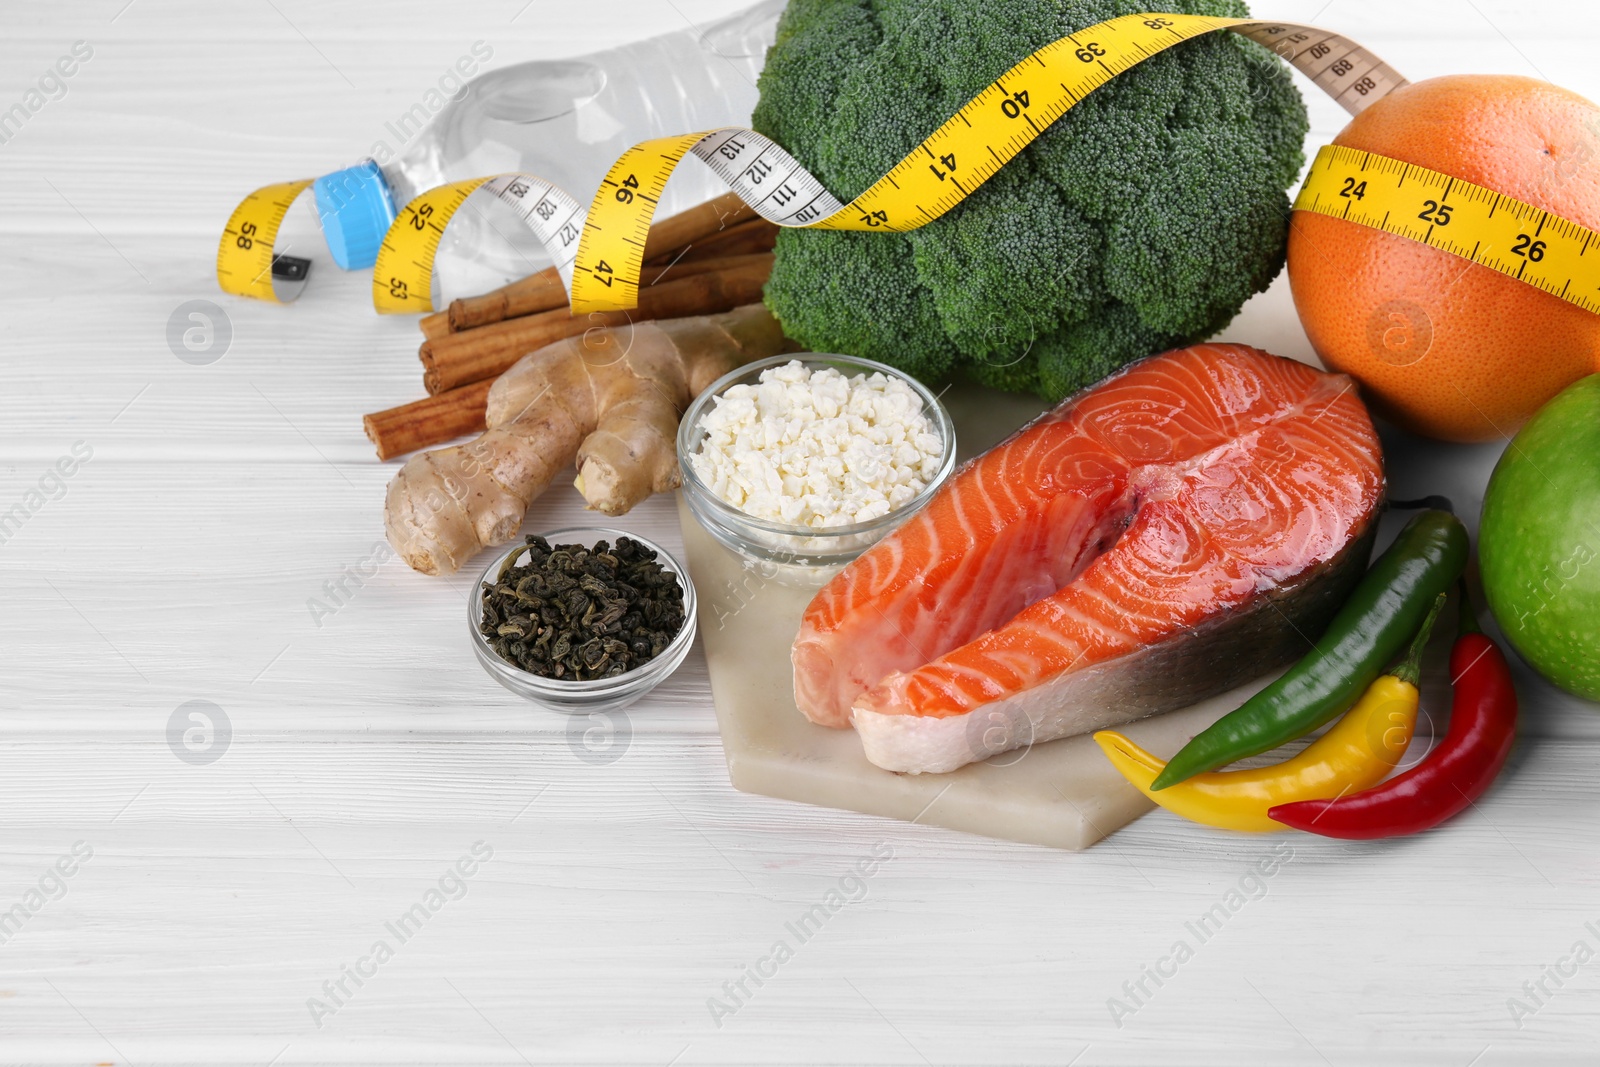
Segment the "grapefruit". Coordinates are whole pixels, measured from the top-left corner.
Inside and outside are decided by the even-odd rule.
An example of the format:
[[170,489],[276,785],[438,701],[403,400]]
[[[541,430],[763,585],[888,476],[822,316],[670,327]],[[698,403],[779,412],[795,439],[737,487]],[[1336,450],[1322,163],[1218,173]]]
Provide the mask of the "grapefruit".
[[[1495,271],[1404,237],[1310,212],[1294,213],[1287,259],[1293,298],[1311,343],[1328,368],[1351,374],[1362,384],[1364,396],[1384,417],[1416,433],[1451,441],[1482,441],[1510,435],[1561,389],[1600,368],[1600,316]],[[1461,75],[1436,78],[1402,87],[1355,117],[1333,142],[1442,172],[1520,199],[1588,227],[1600,229],[1600,109],[1582,97],[1537,79],[1499,75]]]

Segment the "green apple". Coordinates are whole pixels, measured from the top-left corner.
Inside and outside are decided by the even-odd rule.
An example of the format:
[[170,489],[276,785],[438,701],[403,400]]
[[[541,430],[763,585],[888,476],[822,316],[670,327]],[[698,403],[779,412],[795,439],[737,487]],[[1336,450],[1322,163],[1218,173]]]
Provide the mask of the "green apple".
[[1584,698],[1600,701],[1600,377],[1599,373],[1577,381],[1545,405],[1513,440],[1496,466],[1486,492],[1481,519],[1479,545],[1482,580],[1489,604],[1499,625],[1519,653],[1550,682]]

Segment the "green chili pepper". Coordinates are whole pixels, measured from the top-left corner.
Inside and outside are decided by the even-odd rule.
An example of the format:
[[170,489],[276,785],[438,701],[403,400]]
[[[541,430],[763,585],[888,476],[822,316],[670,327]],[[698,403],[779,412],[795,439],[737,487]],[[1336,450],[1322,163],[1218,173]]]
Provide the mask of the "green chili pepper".
[[1451,512],[1426,509],[1413,518],[1372,566],[1309,654],[1273,683],[1194,738],[1179,751],[1150,785],[1157,790],[1302,737],[1352,706],[1418,630],[1439,595],[1446,592],[1464,571],[1469,551],[1466,530]]

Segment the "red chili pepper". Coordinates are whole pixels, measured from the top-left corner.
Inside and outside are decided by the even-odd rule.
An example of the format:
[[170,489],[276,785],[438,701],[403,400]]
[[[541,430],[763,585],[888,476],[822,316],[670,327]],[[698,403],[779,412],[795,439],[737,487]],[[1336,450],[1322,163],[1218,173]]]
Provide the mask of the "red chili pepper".
[[1271,808],[1269,818],[1293,827],[1335,839],[1373,839],[1407,835],[1437,826],[1466,808],[1488,788],[1505,764],[1515,736],[1517,700],[1508,663],[1497,645],[1478,630],[1463,588],[1460,633],[1451,651],[1450,668],[1454,688],[1451,718],[1445,737],[1418,765],[1369,790],[1341,798],[1295,802]]

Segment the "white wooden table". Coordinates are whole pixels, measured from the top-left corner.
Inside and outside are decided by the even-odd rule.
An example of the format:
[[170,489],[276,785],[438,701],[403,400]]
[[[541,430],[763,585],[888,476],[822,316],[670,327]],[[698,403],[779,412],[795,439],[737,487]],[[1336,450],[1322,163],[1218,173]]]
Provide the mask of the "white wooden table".
[[[249,188],[346,164],[476,39],[493,42],[496,64],[591,50],[733,10],[734,0],[449,5],[100,0],[71,5],[6,4],[0,26],[0,108],[9,107],[78,39],[94,54],[0,151],[0,512],[27,500],[31,514],[0,548],[0,1061],[66,1063],[1099,1063],[1519,1064],[1600,1058],[1600,961],[1548,979],[1579,940],[1600,951],[1600,717],[1524,676],[1527,727],[1514,766],[1477,810],[1422,839],[1359,847],[1313,839],[1224,837],[1155,813],[1084,854],[1061,853],[743,795],[728,787],[699,653],[628,720],[632,737],[596,756],[563,720],[537,713],[488,682],[468,651],[462,614],[469,579],[430,580],[390,561],[321,619],[307,603],[374,552],[389,466],[374,461],[358,415],[418,395],[414,323],[372,315],[365,275],[323,276],[294,308],[222,298],[211,275],[218,226]],[[1258,14],[1318,21],[1369,44],[1414,79],[1452,71],[1535,73],[1599,99],[1594,14],[1580,1],[1262,2]],[[1497,449],[1400,448],[1395,492],[1447,491],[1473,509]],[[178,360],[165,339],[169,315],[192,298],[222,303],[233,333],[224,358],[202,367]],[[1304,358],[1310,354],[1281,286],[1253,304],[1226,335]],[[210,764],[178,759],[168,725],[190,700],[221,708]],[[803,944],[786,926],[835,888],[857,899]],[[655,499],[626,520],[651,537],[679,543],[672,502]],[[1203,944],[1187,926],[1243,884],[1249,899]],[[534,528],[583,517],[566,488],[535,505]],[[1160,986],[1144,975],[1182,939],[1195,950]],[[1308,90],[1318,142],[1343,124],[1333,105]],[[782,939],[794,950],[761,986],[744,977]],[[93,457],[59,482],[47,473],[78,441]],[[1293,854],[1258,885],[1249,871],[1276,848]],[[389,929],[419,902],[426,922]],[[1513,996],[1536,1013],[1513,1019]]]

